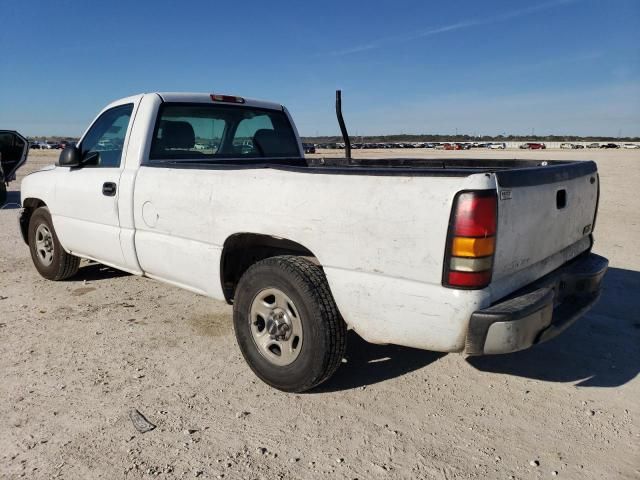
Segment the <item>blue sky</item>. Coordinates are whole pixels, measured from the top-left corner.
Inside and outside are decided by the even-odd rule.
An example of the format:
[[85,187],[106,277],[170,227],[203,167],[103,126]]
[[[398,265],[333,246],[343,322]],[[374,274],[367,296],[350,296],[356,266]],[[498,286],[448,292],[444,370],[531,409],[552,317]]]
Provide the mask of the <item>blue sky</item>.
[[104,104],[123,96],[148,91],[198,91],[234,94],[277,101],[288,106],[302,134],[339,134],[333,111],[334,89],[341,88],[346,119],[351,135],[406,133],[456,133],[483,134],[518,133],[640,136],[640,0],[559,0],[525,1],[504,0],[428,2],[423,0],[365,1],[240,1],[55,1],[8,0],[3,3],[0,32],[0,128],[15,128],[27,135],[79,135]]

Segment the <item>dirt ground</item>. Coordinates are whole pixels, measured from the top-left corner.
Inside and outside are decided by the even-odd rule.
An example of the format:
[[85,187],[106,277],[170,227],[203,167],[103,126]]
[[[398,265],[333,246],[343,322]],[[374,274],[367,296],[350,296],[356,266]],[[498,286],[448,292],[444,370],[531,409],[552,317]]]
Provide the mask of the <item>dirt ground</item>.
[[[588,158],[598,161],[602,185],[595,251],[611,260],[601,301],[587,316],[558,338],[527,351],[502,356],[470,358],[389,346],[373,346],[350,334],[347,359],[333,379],[316,391],[301,395],[280,393],[257,380],[243,361],[233,338],[230,306],[179,289],[96,265],[85,264],[76,278],[55,284],[38,276],[16,226],[17,208],[0,209],[0,478],[128,479],[151,478],[300,479],[346,478],[499,479],[595,479],[640,478],[640,194],[640,153],[633,151],[485,151],[451,152],[426,150],[356,151],[356,155],[524,158]],[[53,162],[58,152],[33,151],[17,182],[10,185],[10,201],[17,202],[21,176]],[[128,415],[134,407],[158,427],[144,435],[136,431]]]

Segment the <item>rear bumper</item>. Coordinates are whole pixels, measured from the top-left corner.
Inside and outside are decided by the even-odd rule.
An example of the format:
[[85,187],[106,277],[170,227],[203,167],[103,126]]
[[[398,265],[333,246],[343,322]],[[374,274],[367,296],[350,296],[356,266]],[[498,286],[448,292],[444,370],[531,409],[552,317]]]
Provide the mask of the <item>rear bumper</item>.
[[608,260],[593,253],[589,253],[567,264],[488,308],[474,312],[471,317],[464,352],[470,355],[497,354],[518,351],[553,338],[569,326],[593,306],[600,296],[602,281],[608,267]]

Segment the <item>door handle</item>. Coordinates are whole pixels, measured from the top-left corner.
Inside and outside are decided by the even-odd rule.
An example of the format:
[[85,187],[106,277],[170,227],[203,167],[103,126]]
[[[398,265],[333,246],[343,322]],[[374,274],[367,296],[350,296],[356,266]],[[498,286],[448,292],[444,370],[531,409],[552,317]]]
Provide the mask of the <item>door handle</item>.
[[116,184],[113,182],[105,182],[102,187],[102,191],[103,195],[108,196],[115,196],[117,188],[116,189]]

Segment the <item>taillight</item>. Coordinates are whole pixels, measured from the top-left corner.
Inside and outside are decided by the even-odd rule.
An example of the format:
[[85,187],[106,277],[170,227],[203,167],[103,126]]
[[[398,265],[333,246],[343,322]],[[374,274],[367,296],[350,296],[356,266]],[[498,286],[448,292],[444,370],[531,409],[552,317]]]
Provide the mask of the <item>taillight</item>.
[[454,200],[447,241],[446,253],[444,261],[443,286],[466,289],[480,289],[486,287],[491,282],[497,224],[497,198],[495,190],[482,190],[478,191],[467,191],[458,193]]

